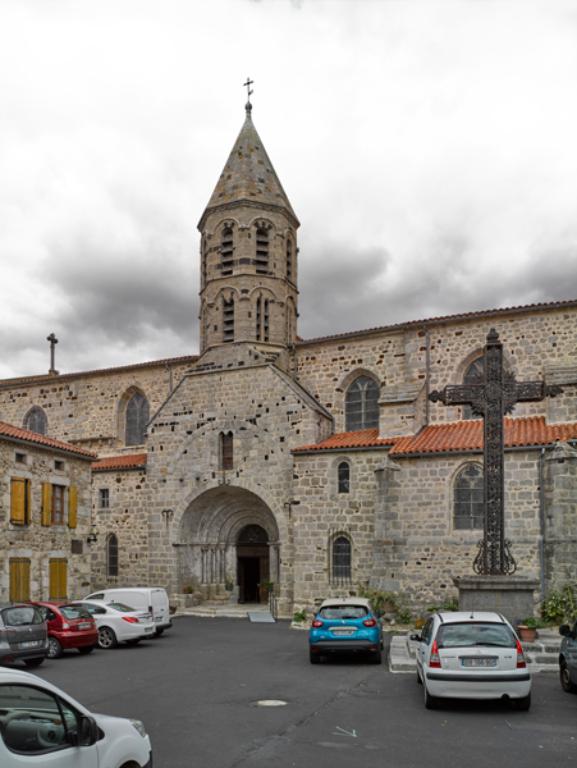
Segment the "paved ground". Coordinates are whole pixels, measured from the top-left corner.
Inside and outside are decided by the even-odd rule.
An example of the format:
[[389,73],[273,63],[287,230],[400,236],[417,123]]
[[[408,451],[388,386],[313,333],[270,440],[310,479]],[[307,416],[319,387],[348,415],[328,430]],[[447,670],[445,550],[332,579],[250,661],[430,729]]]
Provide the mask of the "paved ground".
[[[96,711],[143,719],[151,736],[156,768],[257,768],[271,765],[275,768],[366,768],[372,764],[389,768],[485,768],[490,765],[531,768],[570,765],[577,761],[577,697],[562,693],[555,674],[535,675],[531,712],[515,712],[500,704],[478,705],[451,702],[438,711],[425,711],[414,674],[391,674],[385,665],[375,666],[356,661],[340,661],[311,667],[308,661],[305,632],[289,630],[287,623],[253,624],[243,620],[188,618],[176,619],[175,628],[156,641],[82,657],[74,653],[62,659],[46,662],[38,672]],[[282,708],[260,708],[254,702],[262,699],[279,699],[289,702]]]

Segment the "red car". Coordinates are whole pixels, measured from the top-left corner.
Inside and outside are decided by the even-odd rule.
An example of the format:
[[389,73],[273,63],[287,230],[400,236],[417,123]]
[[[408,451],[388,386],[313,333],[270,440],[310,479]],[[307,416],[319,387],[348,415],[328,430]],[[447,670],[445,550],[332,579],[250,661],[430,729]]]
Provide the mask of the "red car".
[[87,654],[93,651],[98,643],[98,633],[94,619],[82,606],[39,601],[32,604],[39,607],[44,615],[47,623],[48,637],[48,658],[59,658],[64,650],[76,649],[82,654]]

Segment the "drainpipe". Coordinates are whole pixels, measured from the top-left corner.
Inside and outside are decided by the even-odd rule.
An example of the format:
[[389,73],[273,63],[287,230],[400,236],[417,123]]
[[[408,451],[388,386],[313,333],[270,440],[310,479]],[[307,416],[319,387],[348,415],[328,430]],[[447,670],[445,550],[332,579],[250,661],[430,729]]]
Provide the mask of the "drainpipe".
[[429,329],[426,327],[425,334],[425,339],[426,355],[425,362],[426,366],[425,379],[425,389],[426,393],[425,410],[425,425],[428,426],[430,418],[430,403],[429,399],[430,389],[430,336]]
[[545,515],[545,490],[544,486],[545,476],[545,449],[543,446],[540,451],[538,473],[539,471],[539,514],[540,536],[539,554],[540,570],[540,588],[542,600],[544,599],[546,592],[545,559],[545,534],[546,530]]

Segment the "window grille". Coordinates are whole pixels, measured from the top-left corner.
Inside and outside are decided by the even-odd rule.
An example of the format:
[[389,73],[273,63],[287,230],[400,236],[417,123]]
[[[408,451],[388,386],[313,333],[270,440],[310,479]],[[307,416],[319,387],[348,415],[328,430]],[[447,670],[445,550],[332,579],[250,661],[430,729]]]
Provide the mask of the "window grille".
[[359,376],[350,386],[347,391],[345,403],[346,419],[346,431],[352,431],[377,427],[379,423],[379,386],[373,379],[367,376]]
[[147,398],[139,392],[135,392],[128,402],[126,409],[126,414],[125,445],[140,445],[145,442],[146,434],[146,428],[149,417],[149,404]]
[[118,538],[114,533],[110,533],[107,537],[106,542],[106,573],[107,577],[114,577],[118,576],[119,565],[118,546]]
[[220,465],[222,470],[228,470],[233,469],[233,435],[232,431],[227,433],[220,433]]
[[264,227],[259,227],[256,231],[256,274],[267,274],[269,270],[269,235],[268,230]]
[[454,496],[454,529],[482,529],[484,525],[484,506],[483,502],[484,494],[483,488],[484,486],[482,469],[479,465],[470,463],[461,469],[455,479],[453,492]]
[[351,562],[352,558],[351,543],[350,539],[344,535],[338,535],[333,539],[332,546],[332,556],[331,583],[336,584],[346,584],[351,582]]
[[229,226],[223,227],[221,238],[221,246],[220,250],[221,254],[221,275],[226,276],[231,275],[233,271],[233,254],[234,250],[233,243],[233,229]]
[[230,342],[234,341],[234,301],[231,297],[230,301],[223,300],[223,342]]
[[338,493],[349,493],[350,489],[350,466],[348,462],[341,462],[338,466]]
[[47,418],[43,409],[37,406],[35,406],[29,410],[24,419],[24,428],[29,430],[38,434],[47,435]]

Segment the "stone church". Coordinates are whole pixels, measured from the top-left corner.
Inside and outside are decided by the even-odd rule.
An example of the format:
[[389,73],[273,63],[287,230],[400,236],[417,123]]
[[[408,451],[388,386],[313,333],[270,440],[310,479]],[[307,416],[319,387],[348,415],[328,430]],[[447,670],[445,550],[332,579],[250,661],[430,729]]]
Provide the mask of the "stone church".
[[[79,501],[85,520],[92,514],[90,533],[69,555],[71,572],[89,557],[91,585],[165,585],[177,603],[185,593],[198,601],[260,602],[272,594],[279,616],[287,616],[328,596],[353,594],[367,584],[399,594],[413,610],[456,597],[453,577],[470,574],[482,530],[482,422],[465,406],[446,407],[428,400],[428,393],[447,384],[475,381],[484,369],[483,347],[488,330],[496,328],[504,345],[506,366],[519,381],[538,379],[563,387],[563,395],[542,402],[518,404],[505,426],[506,532],[519,574],[539,580],[540,594],[577,578],[577,300],[465,313],[304,340],[298,336],[298,220],[254,126],[249,103],[245,121],[200,221],[200,354],[100,370],[25,377],[0,381],[0,419],[34,441],[34,434],[67,444],[73,456],[94,454],[91,479]],[[5,464],[0,491],[0,510],[7,535],[0,551],[0,577],[7,585],[10,561],[14,559],[9,482],[11,467]],[[36,585],[45,554],[36,540],[33,508],[30,526],[16,533],[35,547],[30,566]]]

